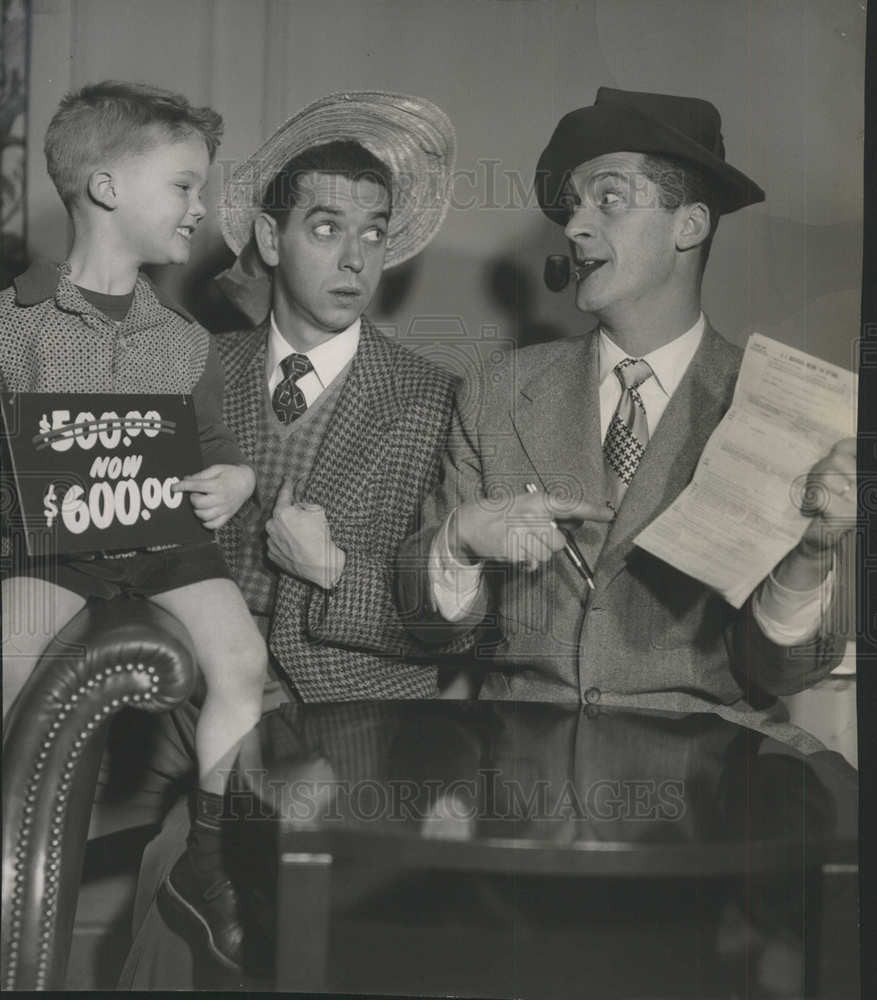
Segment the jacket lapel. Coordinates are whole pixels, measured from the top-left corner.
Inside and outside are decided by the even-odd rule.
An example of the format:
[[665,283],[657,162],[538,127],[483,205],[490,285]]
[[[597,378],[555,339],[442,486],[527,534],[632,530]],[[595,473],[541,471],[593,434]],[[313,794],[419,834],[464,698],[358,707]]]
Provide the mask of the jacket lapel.
[[339,529],[354,516],[358,507],[357,500],[366,483],[369,471],[375,467],[386,444],[384,429],[398,417],[399,406],[394,394],[394,368],[390,345],[363,315],[358,349],[338,398],[336,406],[312,469],[305,492],[306,500],[323,505],[334,530]]
[[545,486],[573,483],[582,488],[585,496],[602,494],[603,469],[600,440],[598,346],[598,338],[589,336],[571,343],[569,352],[555,357],[552,362],[519,387],[516,397],[516,408],[509,414],[517,436],[534,470],[537,482]]
[[[568,342],[552,358],[552,362],[519,387],[515,398],[516,406],[510,416],[517,436],[534,471],[534,481],[546,490],[556,490],[561,494],[600,502],[606,494],[600,429],[598,336],[596,329],[589,334]],[[576,539],[592,566],[600,550],[605,536],[604,530],[585,525],[576,534]]]
[[635,535],[669,506],[689,483],[708,439],[730,405],[739,365],[739,353],[727,343],[708,325],[701,343],[690,365],[666,409],[645,453],[611,527],[597,572],[598,586],[607,584],[622,568],[631,549]]

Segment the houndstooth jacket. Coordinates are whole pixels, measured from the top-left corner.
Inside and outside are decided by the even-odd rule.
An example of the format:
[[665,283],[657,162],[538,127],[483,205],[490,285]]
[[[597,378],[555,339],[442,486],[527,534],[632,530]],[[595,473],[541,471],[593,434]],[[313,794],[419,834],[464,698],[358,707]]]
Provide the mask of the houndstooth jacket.
[[[455,378],[386,338],[363,316],[359,346],[300,500],[323,506],[335,543],[346,552],[345,571],[332,592],[281,572],[268,644],[286,678],[304,701],[426,697],[436,693],[436,666],[422,661],[422,648],[413,642],[399,618],[394,598],[393,577],[396,553],[403,539],[417,526],[422,500],[436,483],[452,414]],[[268,322],[251,331],[220,335],[216,340],[226,373],[224,418],[249,462],[255,462],[259,413],[263,405]],[[232,567],[240,538],[245,507],[217,534]]]

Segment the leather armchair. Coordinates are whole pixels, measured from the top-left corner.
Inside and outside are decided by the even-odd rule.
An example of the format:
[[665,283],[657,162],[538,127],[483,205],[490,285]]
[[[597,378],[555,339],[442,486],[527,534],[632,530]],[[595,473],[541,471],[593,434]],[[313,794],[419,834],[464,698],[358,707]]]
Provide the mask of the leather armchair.
[[3,739],[2,780],[3,851],[2,910],[2,960],[0,980],[4,989],[63,989],[92,804],[110,717],[126,705],[154,712],[167,711],[184,701],[194,688],[197,672],[190,637],[180,622],[162,609],[143,601],[121,598],[91,602],[52,641],[9,713]]

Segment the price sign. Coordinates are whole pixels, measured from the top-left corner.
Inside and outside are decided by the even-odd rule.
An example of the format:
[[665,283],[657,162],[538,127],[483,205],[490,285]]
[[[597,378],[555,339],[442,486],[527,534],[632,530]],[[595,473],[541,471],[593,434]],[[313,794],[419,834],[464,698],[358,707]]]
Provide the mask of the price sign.
[[[18,505],[10,524],[25,535],[28,554],[46,551],[45,535],[51,535],[51,550],[58,554],[106,550],[121,550],[208,540],[211,536],[194,514],[187,494],[174,492],[173,487],[182,477],[203,469],[193,404],[190,396],[145,394],[127,395],[104,394],[4,393],[0,394],[3,422],[4,452],[4,508],[13,494]],[[35,535],[40,535],[40,545],[34,545]]]

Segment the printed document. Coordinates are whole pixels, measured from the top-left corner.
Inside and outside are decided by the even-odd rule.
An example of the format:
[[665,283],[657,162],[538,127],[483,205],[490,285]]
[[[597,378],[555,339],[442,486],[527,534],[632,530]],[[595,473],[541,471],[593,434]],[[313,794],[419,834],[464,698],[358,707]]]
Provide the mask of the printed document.
[[799,511],[807,475],[814,463],[826,455],[839,439],[856,435],[857,375],[754,332],[747,345],[731,408],[713,433],[701,457],[692,481],[667,510],[635,537],[636,544],[716,590],[737,609],[780,560],[797,544],[811,520]]

